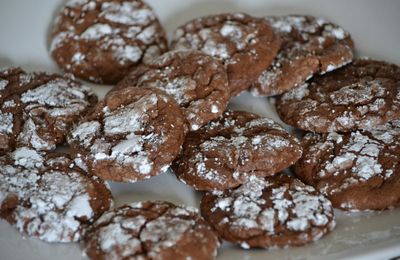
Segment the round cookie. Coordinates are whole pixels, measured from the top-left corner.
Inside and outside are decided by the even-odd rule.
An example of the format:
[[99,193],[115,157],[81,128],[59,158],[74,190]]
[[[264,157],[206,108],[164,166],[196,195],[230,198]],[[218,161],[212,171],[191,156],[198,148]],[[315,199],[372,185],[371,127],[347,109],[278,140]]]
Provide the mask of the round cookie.
[[176,206],[169,202],[153,201],[155,202],[147,201],[126,205],[105,214],[95,223],[91,230],[87,235],[85,240],[86,246],[86,252],[91,259],[196,259],[215,259],[220,243],[216,234],[198,213],[196,209],[183,206]]
[[184,25],[176,29],[171,45],[171,49],[190,49],[199,50],[216,58],[224,64],[227,70],[231,95],[234,96],[247,89],[254,80],[260,75],[262,71],[269,67],[277,53],[281,43],[278,35],[274,33],[273,29],[266,23],[264,19],[252,17],[243,13],[235,13],[233,14],[223,14],[203,17],[190,21]]
[[78,121],[97,102],[97,98],[88,87],[82,85],[71,77],[45,73],[26,73],[22,69],[13,67],[0,71],[0,155],[4,155],[8,152],[15,150],[17,147],[26,146],[39,150],[51,150],[55,149],[56,145],[64,143],[66,134],[74,123]]
[[370,131],[357,131],[349,133],[341,133],[318,134],[310,133],[305,136],[302,142],[304,149],[304,156],[294,165],[294,170],[297,176],[305,182],[313,186],[331,200],[334,207],[349,211],[368,210],[380,210],[400,206],[400,121],[395,121]]
[[201,201],[201,214],[211,225],[223,239],[238,244],[243,248],[269,248],[293,246],[301,246],[319,239],[334,229],[335,225],[334,212],[330,201],[311,187],[292,177],[285,175],[277,175],[263,179],[253,178],[248,182],[237,188],[216,194],[206,193]]
[[228,81],[225,69],[222,64],[211,57],[201,52],[193,51],[170,51],[146,64],[139,67],[131,72],[110,91],[112,91],[128,87],[154,87],[162,90],[174,97],[183,110],[191,130],[196,130],[205,124],[221,115],[225,109],[229,100]]
[[21,147],[9,155],[0,157],[0,217],[4,218],[20,232],[29,236],[38,238],[47,242],[75,242],[80,240],[90,225],[99,217],[112,206],[112,200],[111,193],[105,184],[98,178],[89,176],[80,168],[75,165],[68,155],[63,154],[38,152],[26,147]]
[[80,78],[98,83],[114,84],[123,78],[130,70],[142,62],[146,63],[167,50],[167,42],[165,32],[151,7],[141,0],[69,0],[61,9],[56,19],[51,37],[50,54],[59,66],[64,70],[71,73]]
[[373,60],[356,60],[351,64],[327,74],[313,79],[303,85],[284,94],[277,99],[276,106],[278,114],[284,122],[300,129],[322,133],[327,132],[346,132],[358,129],[371,129],[377,126],[396,119],[400,119],[400,68],[395,65]]
[[280,34],[282,41],[282,45],[280,50],[272,65],[268,69],[264,70],[260,77],[254,82],[251,88],[252,95],[261,96],[271,96],[281,94],[302,84],[308,79],[317,74],[322,74],[336,69],[352,61],[353,57],[353,42],[348,32],[345,31],[339,26],[321,18],[317,18],[310,16],[292,15],[286,16],[270,16],[266,18],[267,22]]
[[197,131],[188,133],[185,139],[181,153],[171,166],[178,178],[183,182],[199,190],[223,190],[236,187],[245,182],[252,176],[262,177],[275,174],[293,164],[301,157],[302,149],[296,138],[290,135],[280,126],[270,119],[260,117],[252,113],[237,111],[226,111],[222,116]]
[[89,172],[106,180],[132,182],[149,178],[167,170],[170,164],[179,152],[184,139],[184,117],[179,107],[173,98],[160,90],[152,88],[126,88],[107,95],[104,100],[100,101],[90,113],[72,129],[68,137],[68,142],[74,154],[85,162]]

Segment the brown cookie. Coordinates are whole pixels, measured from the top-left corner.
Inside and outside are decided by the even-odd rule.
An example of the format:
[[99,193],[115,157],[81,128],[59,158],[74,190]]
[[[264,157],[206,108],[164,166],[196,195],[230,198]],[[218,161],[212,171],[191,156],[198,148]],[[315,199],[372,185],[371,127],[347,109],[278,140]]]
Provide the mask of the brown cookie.
[[97,0],[93,1],[87,0],[70,0],[60,11],[56,19],[52,34],[50,49],[51,56],[63,70],[71,73],[80,78],[98,83],[114,84],[123,78],[129,71],[140,63],[149,61],[158,56],[167,50],[167,42],[165,32],[151,7],[141,0]]
[[146,202],[139,202],[126,205],[105,214],[95,223],[91,230],[87,235],[85,240],[86,246],[86,252],[90,258],[98,260],[109,259],[215,259],[220,243],[217,236],[211,228],[197,212],[197,209],[181,206],[176,206],[168,202],[156,201],[148,201]]
[[0,217],[4,218],[20,232],[32,237],[38,238],[47,242],[75,242],[80,240],[89,226],[99,217],[112,206],[112,200],[111,193],[105,184],[100,179],[88,176],[81,168],[77,167],[71,159],[66,154],[38,152],[29,148],[21,147],[9,155],[0,157]]
[[276,105],[277,111],[282,120],[291,125],[304,130],[324,133],[325,132],[346,132],[358,129],[371,129],[378,125],[400,118],[400,68],[395,65],[372,60],[356,60],[351,64],[320,77],[316,77],[303,85],[284,94],[277,99]]
[[294,246],[300,246],[319,239],[334,229],[335,225],[334,212],[330,201],[311,187],[292,177],[285,175],[279,175],[263,179],[252,178],[250,181],[235,189],[222,192],[218,194],[206,193],[201,201],[201,214],[211,225],[223,239],[238,244],[243,248],[268,248]]
[[112,91],[128,87],[154,87],[163,90],[174,97],[183,110],[191,130],[196,130],[205,124],[221,115],[225,109],[229,100],[228,83],[226,72],[222,64],[202,52],[192,51],[172,51],[166,53],[147,64],[140,66],[131,72],[110,91]]
[[302,151],[299,142],[271,119],[263,118],[251,113],[238,111],[226,111],[222,116],[197,131],[188,133],[185,139],[181,153],[172,165],[172,169],[180,180],[198,190],[223,190],[239,186],[253,176],[262,177],[275,174],[291,165],[301,157]]
[[90,88],[82,85],[71,77],[54,74],[40,73],[27,73],[19,68],[8,68],[0,72],[0,155],[4,155],[8,152],[13,151],[16,147],[27,146],[39,150],[51,150],[55,149],[56,145],[64,143],[66,134],[71,127],[73,123],[77,122],[97,101],[97,97],[91,92]]
[[328,197],[336,208],[353,211],[362,210],[380,210],[400,206],[400,121],[395,121],[370,131],[357,131],[349,133],[342,133],[316,134],[310,133],[305,136],[302,142],[304,149],[304,155],[295,165],[294,170],[297,176],[305,182],[313,186]]
[[255,18],[243,13],[236,13],[232,14],[223,14],[203,17],[190,21],[184,25],[176,29],[171,45],[171,49],[190,49],[199,50],[204,52],[223,62],[227,70],[229,81],[229,89],[232,96],[236,95],[248,88],[253,81],[260,75],[262,71],[269,67],[277,53],[281,43],[279,36],[275,34],[272,28],[262,18]]
[[133,182],[151,177],[165,171],[179,152],[184,136],[184,117],[179,107],[173,98],[160,90],[152,88],[126,88],[112,93],[99,102],[87,116],[74,127],[69,135],[68,140],[73,152],[87,164],[89,172],[106,180]]
[[267,22],[280,34],[282,41],[282,45],[280,50],[272,65],[268,69],[264,70],[260,77],[252,85],[251,92],[257,96],[271,96],[281,94],[302,84],[308,79],[317,74],[322,74],[336,69],[352,61],[353,57],[353,42],[349,33],[345,31],[339,26],[321,18],[316,18],[311,16],[295,15],[290,15],[286,16],[270,16],[266,18]]

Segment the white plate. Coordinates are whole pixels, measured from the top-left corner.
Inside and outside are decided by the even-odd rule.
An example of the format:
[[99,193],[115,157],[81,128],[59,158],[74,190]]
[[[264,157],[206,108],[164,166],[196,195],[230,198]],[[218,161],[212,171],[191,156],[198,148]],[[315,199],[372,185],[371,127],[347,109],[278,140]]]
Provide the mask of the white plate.
[[[261,16],[275,14],[308,14],[325,17],[341,25],[351,33],[354,39],[359,56],[367,56],[400,64],[399,44],[400,40],[400,1],[346,1],[316,1],[248,0],[244,1],[204,0],[147,0],[154,7],[170,35],[174,28],[188,20],[202,15],[233,11],[242,11]],[[400,209],[378,213],[368,213],[348,215],[337,211],[338,226],[334,232],[316,243],[304,247],[269,251],[263,250],[243,250],[226,243],[219,253],[219,259],[321,259],[359,258],[366,259],[387,259],[400,254]],[[0,0],[0,66],[21,65],[25,70],[38,71],[60,72],[48,55],[47,48],[47,35],[55,12],[62,1],[48,0]],[[4,221],[0,221],[0,260],[27,259],[83,259],[80,244],[48,244],[35,239],[24,238]],[[175,177],[168,173],[143,182],[132,184],[111,184],[118,205],[135,201],[151,199],[165,199],[175,203],[198,206],[200,195],[185,185],[177,181]],[[268,116],[279,121],[273,107],[267,99],[253,97],[245,93],[231,101],[230,106]],[[95,86],[95,91],[102,97],[109,87],[105,86]]]

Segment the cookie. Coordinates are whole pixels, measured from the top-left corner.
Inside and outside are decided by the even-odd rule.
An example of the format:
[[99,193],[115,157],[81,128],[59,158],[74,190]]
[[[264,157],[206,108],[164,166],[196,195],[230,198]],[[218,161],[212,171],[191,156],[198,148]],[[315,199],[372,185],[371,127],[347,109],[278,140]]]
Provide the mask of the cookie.
[[351,64],[343,68],[334,71],[323,76],[314,78],[301,86],[290,91],[277,98],[276,106],[277,111],[282,120],[288,124],[304,130],[318,132],[322,133],[327,132],[347,132],[358,129],[370,129],[390,121],[395,120],[400,118],[400,68],[395,65],[373,60],[356,60]]
[[54,60],[64,71],[69,72],[80,78],[98,83],[115,84],[133,68],[141,63],[145,63],[160,55],[167,50],[167,44],[166,35],[156,15],[150,6],[140,0],[69,0],[61,9],[55,21],[51,38],[50,53]]
[[130,73],[112,89],[112,91],[128,87],[154,87],[163,90],[174,97],[183,110],[187,121],[191,130],[196,130],[205,124],[221,115],[225,109],[229,100],[228,81],[225,69],[222,64],[211,57],[201,52],[193,51],[172,51],[166,53],[147,64],[139,67]]
[[178,178],[183,182],[199,190],[223,190],[236,187],[245,182],[252,176],[262,177],[275,174],[291,165],[301,157],[302,149],[296,138],[290,135],[280,126],[270,119],[260,117],[252,113],[237,111],[226,111],[223,115],[197,131],[188,133],[185,139],[181,153],[171,166]]
[[282,41],[282,46],[277,56],[270,67],[262,72],[261,76],[254,82],[251,88],[251,92],[257,96],[271,96],[281,94],[302,84],[314,75],[323,74],[343,66],[352,61],[353,57],[353,43],[350,34],[337,25],[321,18],[317,18],[310,16],[292,15],[286,16],[270,16],[266,18],[267,22],[280,34]]
[[251,83],[260,75],[262,71],[269,67],[277,53],[281,43],[278,35],[274,33],[273,29],[263,19],[252,17],[243,13],[234,13],[232,14],[223,14],[203,17],[190,21],[176,29],[171,45],[171,49],[188,49],[199,50],[220,60],[225,66],[227,70],[229,82],[229,88],[232,96],[236,95],[249,87]]
[[85,241],[87,255],[92,259],[205,259],[215,259],[220,243],[215,233],[211,228],[197,212],[197,209],[181,206],[176,206],[168,202],[156,201],[147,201],[126,205],[105,214],[95,223],[91,230],[87,235]]
[[4,70],[0,71],[0,155],[3,155],[20,147],[26,146],[39,150],[51,150],[55,149],[57,144],[63,144],[67,133],[74,123],[78,121],[88,110],[92,108],[97,101],[97,97],[92,93],[91,89],[81,84],[68,75],[64,76],[55,74],[41,73],[28,73],[19,68],[9,68]]
[[243,248],[269,248],[293,246],[301,246],[321,238],[334,229],[335,221],[333,209],[330,201],[311,187],[292,177],[285,175],[278,175],[264,179],[253,178],[248,182],[237,188],[216,194],[206,193],[201,201],[201,214],[211,225],[223,239],[238,244]]
[[20,232],[28,236],[33,237],[49,242],[75,242],[80,240],[89,226],[99,217],[112,206],[112,200],[111,193],[105,184],[97,178],[89,176],[80,168],[76,166],[69,156],[64,154],[39,152],[26,147],[21,147],[9,155],[0,157],[0,215]]
[[349,133],[336,133],[318,134],[310,133],[305,136],[302,142],[304,149],[304,156],[294,165],[294,170],[297,176],[305,182],[313,186],[331,200],[334,207],[349,211],[370,210],[380,210],[400,206],[400,121],[395,121],[369,131],[357,131]]
[[91,112],[73,128],[68,137],[68,142],[74,154],[85,162],[89,172],[106,180],[132,182],[149,178],[167,170],[170,164],[179,152],[184,136],[184,117],[179,107],[173,98],[160,90],[152,88],[126,88],[112,93],[99,102]]

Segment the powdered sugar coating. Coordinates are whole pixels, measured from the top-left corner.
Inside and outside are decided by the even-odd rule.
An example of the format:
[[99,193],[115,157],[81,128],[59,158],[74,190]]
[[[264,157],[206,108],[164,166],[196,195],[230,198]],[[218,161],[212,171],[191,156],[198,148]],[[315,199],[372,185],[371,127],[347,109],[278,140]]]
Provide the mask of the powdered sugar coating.
[[214,227],[223,238],[238,244],[246,243],[246,247],[268,247],[294,245],[301,245],[310,242],[314,236],[320,238],[335,227],[335,223],[332,205],[328,199],[316,192],[314,188],[308,186],[293,178],[285,176],[275,176],[264,179],[252,178],[246,183],[235,189],[226,191],[220,195],[206,194],[201,203],[202,214]]
[[[219,244],[217,237],[197,212],[184,206],[176,206],[170,203],[158,201],[159,202],[141,202],[123,206],[113,211],[108,212],[96,222],[86,241],[86,252],[93,258],[99,257],[101,254],[104,259],[115,259],[123,257],[149,258],[153,259],[178,258],[212,259],[216,255]],[[197,250],[191,250],[188,248],[192,245]]]
[[[251,113],[236,111],[226,111],[222,116],[206,125],[197,131],[187,135],[181,155],[177,158],[172,167],[179,179],[199,190],[222,190],[235,187],[245,182],[252,176],[264,176],[271,175],[293,164],[301,155],[301,148],[297,140],[291,136],[280,126],[270,119],[260,117]],[[282,154],[287,155],[282,158]]]
[[160,89],[173,96],[184,111],[191,130],[196,130],[211,120],[217,118],[225,110],[228,100],[229,93],[228,88],[228,79],[224,67],[218,62],[211,57],[200,52],[194,51],[172,51],[164,54],[145,65],[140,67],[133,71],[114,87],[112,91],[128,87],[152,87]]
[[61,9],[54,28],[50,50],[53,57],[63,69],[85,79],[99,83],[116,83],[133,67],[143,61],[147,61],[166,51],[167,45],[164,31],[151,7],[139,0],[127,1],[121,0],[107,1],[101,0],[99,1],[75,1],[72,6],[68,4]]
[[77,82],[72,78],[68,76],[61,76],[56,74],[38,73],[26,73],[20,69],[16,69],[15,74],[9,76],[5,75],[4,77],[9,78],[9,83],[13,88],[5,88],[1,95],[2,107],[0,107],[0,137],[0,150],[11,151],[20,146],[27,146],[39,150],[50,150],[55,149],[55,146],[64,142],[66,133],[70,128],[72,124],[85,114],[88,109],[92,107],[97,100],[96,96],[92,93],[91,89]]
[[396,122],[389,123],[377,129],[368,131],[357,131],[343,134],[335,133],[331,133],[322,135],[314,134],[307,134],[303,142],[306,150],[302,159],[296,164],[295,169],[297,175],[320,190],[324,194],[332,199],[335,207],[341,207],[341,205],[346,205],[345,210],[349,210],[382,209],[390,206],[391,203],[400,197],[400,192],[392,192],[389,196],[382,193],[382,189],[389,193],[391,189],[395,189],[395,180],[399,179],[397,154],[400,149],[400,132]]
[[305,130],[319,132],[330,132],[341,131],[346,132],[357,129],[371,129],[379,125],[400,117],[400,97],[399,90],[397,86],[400,81],[400,70],[398,66],[382,62],[370,60],[358,60],[345,67],[320,77],[311,80],[307,83],[282,95],[277,101],[277,111],[283,121],[291,125]]
[[221,61],[227,68],[231,91],[236,95],[248,87],[249,83],[248,81],[259,75],[261,71],[269,66],[279,47],[280,42],[270,27],[261,19],[255,18],[243,13],[233,13],[202,17],[191,21],[176,29],[171,45],[171,49],[178,50],[199,50]]
[[74,242],[79,241],[86,230],[88,224],[97,218],[101,212],[108,210],[111,204],[111,195],[105,186],[92,180],[73,164],[69,158],[62,155],[49,155],[37,152],[25,147],[16,150],[13,154],[13,159],[4,156],[0,158],[0,210],[1,216],[11,223],[20,232],[38,238],[47,242]]
[[349,63],[353,60],[353,43],[349,33],[345,31],[339,26],[321,18],[316,18],[311,16],[291,15],[286,16],[272,16],[266,17],[266,21],[278,32],[283,40],[283,43],[280,51],[269,68],[265,70],[253,85],[251,91],[255,96],[271,96],[281,94],[302,84],[316,74],[323,74],[341,67]]
[[[97,105],[93,111],[71,131],[68,141],[75,153],[80,155],[88,165],[91,172],[106,179],[129,181],[134,181],[149,178],[154,175],[159,174],[162,167],[169,163],[172,159],[173,154],[177,153],[183,137],[183,123],[182,116],[179,111],[172,115],[179,109],[170,97],[160,91],[152,89],[131,88],[115,92]],[[164,158],[156,158],[155,154],[165,150]],[[162,119],[168,117],[174,117],[174,121],[170,119]],[[159,122],[162,120],[171,120],[171,122]],[[165,151],[170,146],[172,151]],[[164,161],[160,166],[158,160]],[[171,153],[170,157],[165,153]],[[172,111],[167,111],[169,107]],[[176,144],[177,147],[171,147]]]

